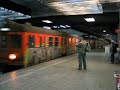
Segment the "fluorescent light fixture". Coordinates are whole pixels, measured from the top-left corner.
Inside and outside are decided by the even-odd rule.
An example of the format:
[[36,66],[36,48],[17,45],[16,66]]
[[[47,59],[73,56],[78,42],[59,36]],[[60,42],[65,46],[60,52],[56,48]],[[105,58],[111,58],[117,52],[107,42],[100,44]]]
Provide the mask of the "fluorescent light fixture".
[[95,22],[95,19],[93,18],[86,18],[84,19],[88,22]]
[[42,22],[49,23],[54,23],[52,21],[48,20],[42,20]]
[[106,30],[103,30],[103,32],[106,32]]
[[66,28],[66,26],[62,25],[59,26],[62,28]]
[[0,31],[10,31],[10,28],[1,28]]
[[47,26],[43,26],[43,28],[47,29],[51,29],[51,27]]
[[12,13],[14,13],[16,12],[12,10]]
[[110,34],[105,34],[108,36]]
[[53,26],[53,28],[57,28],[57,26]]
[[70,27],[72,26],[66,25],[66,27]]

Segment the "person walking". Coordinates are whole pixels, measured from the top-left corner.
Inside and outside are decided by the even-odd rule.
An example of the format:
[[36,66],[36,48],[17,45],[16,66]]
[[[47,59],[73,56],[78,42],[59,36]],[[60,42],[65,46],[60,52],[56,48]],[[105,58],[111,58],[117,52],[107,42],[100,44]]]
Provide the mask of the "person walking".
[[114,56],[117,51],[118,44],[116,42],[112,41],[110,46],[111,56],[111,61],[108,63],[114,63]]
[[89,51],[90,51],[90,47],[89,43],[84,40],[83,39],[82,37],[81,39],[76,45],[78,53],[78,59],[79,65],[78,70],[81,70],[82,68],[82,63],[84,68],[85,70],[87,66],[86,63],[86,52]]

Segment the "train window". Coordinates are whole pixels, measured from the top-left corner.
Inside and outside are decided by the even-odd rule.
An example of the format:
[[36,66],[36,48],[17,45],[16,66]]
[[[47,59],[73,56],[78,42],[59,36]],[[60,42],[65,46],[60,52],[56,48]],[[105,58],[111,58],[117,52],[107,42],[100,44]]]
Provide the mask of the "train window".
[[71,43],[74,43],[74,39],[73,37]]
[[49,37],[49,46],[53,46],[53,37]]
[[67,42],[66,38],[62,38],[62,46],[66,45],[66,41]]
[[13,48],[21,48],[21,35],[10,35],[10,47]]
[[69,38],[69,42],[70,44],[72,40],[70,39],[72,38]]
[[58,46],[58,39],[59,38],[55,37],[55,46]]
[[1,36],[1,48],[6,48],[7,46],[7,34],[6,33],[2,33]]
[[28,46],[29,48],[33,48],[34,46],[35,37],[31,35],[31,37],[30,35],[28,41],[29,39],[28,43],[29,42]]

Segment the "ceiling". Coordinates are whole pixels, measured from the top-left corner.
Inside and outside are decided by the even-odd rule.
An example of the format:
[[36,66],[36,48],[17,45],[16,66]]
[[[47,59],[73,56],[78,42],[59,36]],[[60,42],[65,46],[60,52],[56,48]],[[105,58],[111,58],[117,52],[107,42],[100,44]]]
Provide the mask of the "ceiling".
[[[108,31],[106,32],[110,34],[115,34],[114,30],[118,27],[118,13],[116,12],[117,13],[113,12],[115,13],[108,13],[98,14],[92,15],[94,14],[86,15],[80,15],[64,16],[65,15],[57,16],[52,16],[44,17],[34,18],[23,20],[17,20],[17,22],[22,23],[29,22],[33,25],[38,26],[49,26],[53,29],[56,29],[56,28],[52,27],[54,26],[58,26],[63,25],[63,26],[67,25],[71,26],[70,28],[77,30],[81,32],[83,32],[91,34],[98,36],[100,35],[100,36],[104,34],[107,34],[102,31],[104,30]],[[87,17],[93,17],[95,18],[95,22],[87,22],[83,19]],[[54,23],[43,23],[42,20],[49,20],[53,22]],[[61,27],[57,28],[58,29],[60,29],[63,27]]]
[[[86,3],[81,3],[83,4],[82,7],[83,8],[85,7],[86,8],[90,5],[88,1],[93,1],[99,4],[97,4],[97,5],[101,4],[104,12],[114,12],[118,11],[120,4],[119,5],[120,1],[120,0],[13,0],[9,0],[14,2],[25,6],[31,8],[32,12],[31,13],[32,17],[48,16],[59,15],[64,15],[64,13],[59,11],[59,10],[56,9],[49,5],[52,3],[53,4],[57,2],[62,2],[64,3],[66,1],[66,2],[70,1],[69,2],[71,1],[72,2],[72,6],[77,6],[77,5],[73,3],[78,2],[84,2]],[[80,3],[79,7],[81,7],[81,5]],[[94,12],[90,14],[96,13]]]
[[[103,34],[107,34],[107,33],[111,34],[115,34],[115,29],[118,28],[119,18],[119,12],[120,0],[7,0],[10,2],[16,3],[20,5],[23,5],[23,7],[28,7],[26,8],[31,9],[31,14],[32,18],[30,19],[21,20],[17,20],[17,22],[23,23],[25,22],[29,22],[34,25],[39,26],[49,26],[53,29],[57,29],[52,26],[54,26],[67,25],[72,26],[68,28],[74,29],[78,31],[88,33],[93,35],[102,37]],[[93,11],[95,7],[91,7],[87,8],[89,6],[93,6],[94,4],[95,3],[89,4],[88,5],[88,1],[94,2],[93,1],[97,2],[98,3],[94,6],[98,6],[98,8],[94,10],[100,10],[100,12],[97,13]],[[83,19],[87,17],[93,17],[95,18],[95,22],[90,22],[88,23]],[[58,3],[61,5],[63,5],[67,7],[65,8],[72,7],[71,9],[64,11],[64,6],[63,9],[59,9],[62,8],[62,7],[63,6],[59,7],[56,5],[54,5],[54,3]],[[84,10],[79,11],[75,11],[74,7],[79,7],[86,10],[83,13],[82,11]],[[48,23],[43,23],[42,20],[50,20],[54,23],[46,24]],[[79,5],[74,3],[79,3],[80,5],[80,6],[77,6]],[[103,32],[103,30],[105,30],[108,32]],[[82,4],[85,3],[85,4],[81,6],[81,2]],[[102,10],[101,11],[101,6],[102,6]],[[10,7],[9,4],[8,7]],[[23,11],[25,10],[24,8]],[[56,28],[59,29],[61,28]],[[69,4],[70,2],[70,6]],[[72,2],[72,6],[71,4]],[[15,6],[14,8],[16,8]],[[72,12],[69,12],[70,11]],[[66,13],[67,12],[69,13]]]

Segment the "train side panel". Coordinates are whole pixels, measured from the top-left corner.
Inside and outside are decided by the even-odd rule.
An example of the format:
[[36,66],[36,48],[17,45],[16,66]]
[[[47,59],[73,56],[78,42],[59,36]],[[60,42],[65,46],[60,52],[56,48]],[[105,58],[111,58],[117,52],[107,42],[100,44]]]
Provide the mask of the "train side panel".
[[[75,47],[76,41],[78,37],[79,36],[75,37],[73,36],[65,33],[52,30],[46,30],[42,28],[38,27],[37,27],[30,25],[21,24],[10,21],[9,24],[9,28],[11,28],[11,31],[6,34],[6,37],[2,37],[4,39],[2,40],[0,40],[0,47],[4,46],[5,48],[0,48],[0,63],[5,63],[9,65],[21,65],[25,67],[33,65],[44,62],[60,57],[64,55],[68,55],[72,54],[76,52]],[[6,40],[4,40],[7,36],[9,38]],[[5,44],[9,46],[5,47],[4,43]],[[73,39],[75,38],[76,40]],[[10,57],[8,56],[11,55]],[[2,33],[4,32],[0,32]],[[0,35],[1,36],[1,34]]]
[[[25,33],[23,36],[23,43],[24,59],[24,64],[25,68],[27,66],[29,66],[43,62],[57,58],[62,56],[63,52],[62,54],[61,40],[62,36],[49,35],[45,34],[47,35],[42,34],[30,33]],[[30,39],[28,38],[32,38],[35,37],[37,38],[34,38],[34,41],[29,41]],[[52,37],[52,41],[48,40]],[[43,41],[40,41],[40,39],[41,37],[42,38],[41,40]]]

